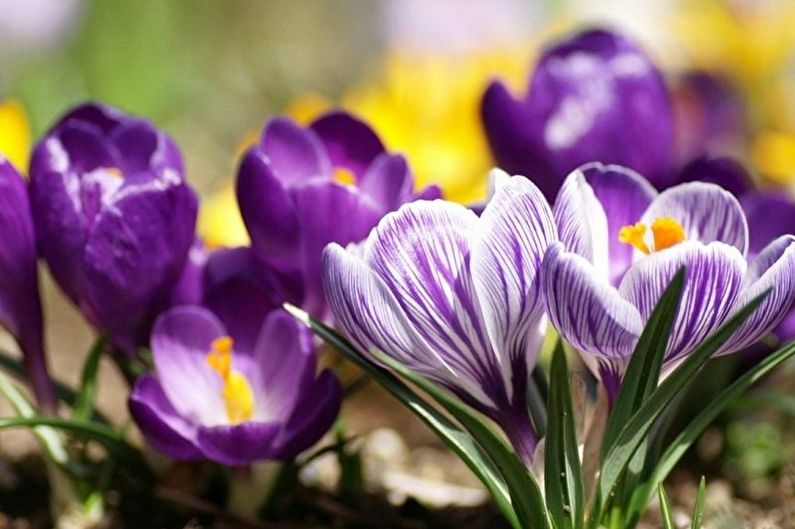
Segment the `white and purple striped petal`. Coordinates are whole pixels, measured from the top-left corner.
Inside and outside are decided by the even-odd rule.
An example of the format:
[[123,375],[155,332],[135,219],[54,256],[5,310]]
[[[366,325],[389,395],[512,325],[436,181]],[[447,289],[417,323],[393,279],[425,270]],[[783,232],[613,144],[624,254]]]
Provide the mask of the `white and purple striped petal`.
[[689,182],[671,188],[661,193],[651,204],[640,221],[649,226],[656,218],[669,217],[677,221],[683,228],[687,240],[695,240],[706,244],[716,240],[736,247],[744,257],[748,248],[748,228],[745,216],[738,200],[729,192],[717,185],[703,182]]
[[743,281],[743,290],[732,308],[732,312],[738,311],[757,296],[770,289],[769,293],[760,306],[746,319],[722,348],[720,354],[726,354],[743,349],[753,344],[769,332],[788,315],[795,301],[795,235],[784,235],[769,243],[751,262]]
[[729,313],[740,291],[746,263],[739,251],[734,247],[721,243],[702,244],[696,241],[682,243],[674,247],[643,258],[630,268],[619,287],[622,296],[637,308],[643,322],[647,321],[664,290],[681,267],[685,266],[685,281],[679,307],[664,361],[669,364],[690,353],[719,327]]

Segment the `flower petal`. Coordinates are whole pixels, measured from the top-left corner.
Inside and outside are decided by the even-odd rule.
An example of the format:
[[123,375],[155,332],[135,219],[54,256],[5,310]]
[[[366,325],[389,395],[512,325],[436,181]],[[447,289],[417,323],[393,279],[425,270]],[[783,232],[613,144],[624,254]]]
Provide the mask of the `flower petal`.
[[582,352],[585,356],[602,360],[620,361],[630,355],[642,330],[643,324],[638,310],[604,279],[598,275],[593,266],[581,256],[564,250],[560,243],[551,245],[545,256],[542,271],[546,294],[547,310],[552,323],[564,339]]
[[443,201],[409,203],[383,219],[369,237],[365,246],[365,258],[393,294],[419,335],[459,375],[477,381],[487,395],[498,401],[505,391],[499,362],[492,352],[469,269],[470,245],[479,228],[479,219],[473,212],[460,205]]
[[331,160],[333,166],[346,168],[350,170],[359,178],[363,177],[366,170],[378,155],[385,151],[384,145],[372,129],[363,121],[343,111],[336,111],[325,114],[311,124],[311,128],[320,138]]
[[245,422],[240,424],[230,425],[206,426],[198,428],[197,445],[202,451],[205,457],[213,461],[230,466],[240,466],[247,465],[259,460],[272,458],[274,449],[273,442],[281,427],[279,423]]
[[528,102],[535,141],[543,147],[557,174],[564,175],[582,164],[597,161],[622,165],[638,171],[660,187],[665,187],[670,182],[674,139],[672,110],[667,89],[660,72],[641,49],[633,42],[615,33],[601,30],[588,30],[546,51],[539,62],[531,81]]
[[314,133],[300,126],[288,118],[276,118],[271,120],[266,124],[260,145],[262,150],[269,160],[275,176],[286,186],[298,183],[313,178],[331,178],[331,165],[324,151],[321,141]]
[[[471,268],[474,287],[480,304],[483,319],[503,374],[505,387],[514,388],[514,383],[525,387],[527,377],[535,363],[543,335],[538,329],[545,310],[540,281],[540,267],[545,253],[551,242],[557,239],[556,229],[550,208],[542,193],[533,183],[521,176],[515,176],[506,181],[502,180],[480,218],[481,232],[473,246],[471,256]],[[524,372],[524,378],[515,379],[514,366]],[[521,400],[526,401],[522,391]]]
[[203,455],[195,445],[196,427],[179,414],[173,406],[164,392],[160,383],[153,375],[147,374],[138,379],[129,400],[129,406],[130,414],[148,443],[158,451],[172,458],[183,460],[203,459]]
[[413,183],[413,178],[406,159],[401,155],[394,155],[386,153],[381,153],[368,168],[362,177],[357,183],[357,187],[379,205],[384,213],[396,209],[411,198]]
[[739,197],[753,190],[752,179],[743,165],[733,158],[727,157],[716,157],[700,156],[687,164],[680,172],[678,177],[680,182],[700,181],[715,184]]
[[749,256],[754,256],[758,254],[770,243],[779,236],[789,234],[795,234],[795,202],[786,194],[778,190],[767,190],[769,191],[747,193],[740,199],[748,222],[749,232]]
[[743,280],[743,289],[732,308],[733,313],[738,311],[755,297],[770,289],[770,292],[763,302],[737,330],[721,349],[721,355],[740,350],[751,345],[769,332],[789,314],[795,300],[795,235],[785,235],[776,239],[763,249],[751,263]]
[[322,290],[321,267],[321,256],[326,245],[333,242],[343,245],[363,240],[378,221],[382,213],[368,197],[358,191],[355,187],[327,181],[315,181],[291,190],[291,194],[300,223],[301,237],[301,259],[305,289],[302,308],[311,314],[322,319],[328,318],[328,310]]
[[292,200],[283,184],[275,174],[268,157],[259,147],[253,147],[244,156],[237,171],[236,194],[241,214],[252,241],[252,246],[262,258],[284,273],[296,270],[300,254],[299,233],[299,219]]
[[164,392],[175,409],[189,422],[208,425],[228,423],[222,397],[222,384],[219,375],[207,364],[207,355],[212,349],[212,340],[227,335],[226,331],[216,317],[206,309],[192,306],[184,306],[171,309],[159,317],[153,329],[151,347],[156,370]]
[[739,294],[746,265],[744,258],[736,248],[719,242],[704,245],[696,241],[689,241],[642,258],[629,269],[619,288],[620,293],[637,308],[643,321],[647,321],[653,309],[665,289],[682,266],[686,269],[684,287],[677,315],[668,344],[665,360],[668,365],[690,353],[718,328],[727,316]]
[[567,251],[575,253],[590,261],[594,266],[597,274],[605,279],[609,277],[608,228],[608,223],[605,211],[581,170],[575,170],[565,180],[556,199],[553,210],[559,237]]
[[607,222],[607,237],[609,257],[610,282],[615,286],[619,285],[622,277],[633,261],[634,249],[631,245],[620,242],[619,235],[621,228],[638,222],[649,205],[657,195],[656,191],[641,175],[630,169],[615,165],[604,165],[600,163],[591,163],[580,168],[587,181],[604,211]]
[[672,217],[683,227],[687,240],[699,241],[704,244],[717,241],[736,247],[744,256],[748,246],[748,226],[742,209],[737,199],[729,192],[714,184],[699,182],[690,182],[675,186],[661,193],[650,205],[642,219],[643,224],[650,225],[654,219],[662,217]]

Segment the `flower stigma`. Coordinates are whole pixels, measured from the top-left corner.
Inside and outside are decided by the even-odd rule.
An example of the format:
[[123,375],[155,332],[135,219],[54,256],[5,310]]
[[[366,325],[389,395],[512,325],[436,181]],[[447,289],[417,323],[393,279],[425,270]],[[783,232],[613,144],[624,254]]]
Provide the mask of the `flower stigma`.
[[633,225],[629,225],[622,227],[619,231],[618,238],[619,242],[631,245],[646,255],[669,248],[685,240],[685,233],[680,223],[671,217],[657,217],[651,224],[651,230],[654,242],[653,249],[650,249],[644,238],[647,230],[647,226],[640,222]]
[[228,336],[223,336],[213,340],[210,351],[207,356],[207,362],[214,371],[221,377],[223,384],[222,396],[225,404],[228,420],[234,425],[248,420],[252,417],[254,408],[254,395],[250,384],[244,375],[232,368],[232,359],[233,339]]
[[333,180],[338,183],[349,185],[354,185],[356,182],[356,177],[354,173],[350,170],[346,168],[342,167],[335,167],[334,171]]

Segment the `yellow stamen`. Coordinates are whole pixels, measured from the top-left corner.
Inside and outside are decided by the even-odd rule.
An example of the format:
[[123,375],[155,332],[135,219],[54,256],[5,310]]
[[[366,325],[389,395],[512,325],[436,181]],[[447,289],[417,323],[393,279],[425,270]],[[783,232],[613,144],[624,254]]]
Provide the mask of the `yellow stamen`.
[[108,167],[104,170],[108,173],[117,178],[121,179],[125,178],[123,172],[119,169],[115,167]]
[[248,420],[252,417],[255,403],[253,391],[246,377],[232,368],[232,357],[233,341],[231,337],[223,336],[212,341],[211,350],[207,356],[207,361],[211,368],[218,373],[224,383],[222,393],[225,404],[228,420],[234,425]]
[[650,249],[644,238],[648,227],[642,223],[638,223],[622,227],[619,231],[618,240],[623,243],[631,245],[647,255],[654,251],[660,251],[671,247],[685,240],[685,233],[680,223],[671,217],[657,217],[651,224],[651,230],[654,242],[653,249]]
[[661,217],[655,219],[651,225],[651,229],[654,239],[655,251],[659,251],[673,246],[685,240],[685,233],[681,225],[674,219],[670,217]]
[[619,242],[632,245],[633,246],[645,254],[649,254],[650,251],[644,240],[644,236],[646,231],[646,226],[641,223],[636,223],[638,224],[624,226],[620,229],[618,237]]
[[344,184],[352,185],[356,183],[356,177],[354,173],[350,170],[346,168],[340,167],[336,167],[334,170],[334,181]]

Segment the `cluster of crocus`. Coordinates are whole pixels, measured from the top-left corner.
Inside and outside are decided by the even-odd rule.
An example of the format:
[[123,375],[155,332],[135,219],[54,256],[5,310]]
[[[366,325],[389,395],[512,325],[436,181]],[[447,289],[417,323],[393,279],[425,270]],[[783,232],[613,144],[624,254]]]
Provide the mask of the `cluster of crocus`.
[[467,209],[444,201],[416,201],[385,217],[361,247],[328,246],[325,255],[325,284],[333,311],[344,329],[364,351],[381,351],[448,388],[499,424],[525,460],[531,460],[536,439],[526,408],[528,380],[542,341],[544,313],[561,336],[580,352],[613,399],[640,333],[664,289],[682,266],[686,271],[681,303],[664,359],[667,368],[690,353],[729,317],[757,295],[771,288],[767,299],[721,348],[721,353],[735,352],[757,341],[780,322],[795,299],[795,237],[789,234],[775,239],[747,262],[748,226],[740,204],[734,196],[713,183],[684,183],[659,194],[641,175],[625,167],[588,164],[568,175],[552,210],[537,187],[524,177],[497,175],[496,191],[479,218]]

